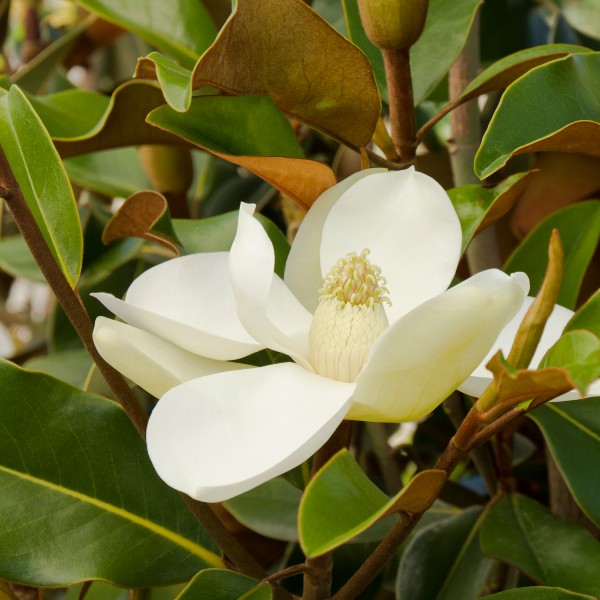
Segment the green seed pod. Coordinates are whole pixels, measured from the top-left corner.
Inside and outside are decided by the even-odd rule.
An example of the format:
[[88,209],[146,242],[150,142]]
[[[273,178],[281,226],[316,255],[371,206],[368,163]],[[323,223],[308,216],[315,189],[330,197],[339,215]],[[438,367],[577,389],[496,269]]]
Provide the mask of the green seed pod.
[[366,33],[371,42],[381,49],[390,50],[407,50],[415,43],[422,33],[425,23],[428,5],[428,0],[358,0],[361,19]]

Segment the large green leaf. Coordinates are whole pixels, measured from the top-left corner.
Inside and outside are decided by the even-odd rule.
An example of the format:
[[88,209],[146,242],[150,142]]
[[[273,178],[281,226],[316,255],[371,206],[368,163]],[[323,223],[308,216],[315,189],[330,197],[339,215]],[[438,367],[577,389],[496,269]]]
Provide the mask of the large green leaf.
[[549,241],[553,229],[558,229],[565,253],[564,274],[561,289],[557,302],[565,307],[573,309],[576,305],[578,295],[584,275],[597,247],[600,236],[600,201],[589,201],[575,204],[552,214],[537,225],[511,255],[504,266],[506,272],[524,271],[530,277],[532,295],[537,294],[542,283],[548,261],[547,254]]
[[600,526],[600,486],[597,475],[597,466],[600,460],[600,398],[589,399],[547,404],[536,409],[529,415],[540,427],[552,456],[577,502],[591,520]]
[[499,170],[512,156],[529,152],[548,150],[578,152],[600,157],[600,150],[597,143],[600,127],[600,105],[597,100],[600,93],[600,52],[567,56],[532,69],[507,88],[491,121],[475,158],[475,172],[482,179]]
[[167,106],[163,106],[151,112],[146,119],[149,123],[174,134],[228,161],[248,169],[278,189],[307,207],[324,191],[335,183],[335,176],[328,166],[305,158],[291,125],[268,96],[201,96],[193,100],[187,113],[180,113]]
[[597,567],[600,560],[600,545],[589,532],[579,525],[562,520],[554,516],[544,507],[531,499],[515,494],[504,498],[491,509],[481,528],[480,539],[482,550],[488,555],[499,559],[516,567],[533,580],[551,587],[558,587],[584,594],[598,595],[600,591],[600,572]]
[[[456,59],[465,43],[473,21],[482,0],[429,0],[428,12],[424,30],[421,36],[411,48],[410,62],[413,81],[413,91],[415,106],[426,99],[445,76]],[[350,39],[363,50],[373,65],[378,84],[383,96],[387,97],[387,86],[381,52],[368,39],[363,29],[358,10],[358,0],[344,0],[344,4]]]
[[443,471],[432,470],[419,473],[397,494],[391,499],[372,483],[356,461],[347,450],[341,450],[312,479],[304,492],[298,517],[300,543],[307,556],[317,556],[330,551],[366,530],[382,517],[401,511],[414,512],[424,512],[438,495],[445,481],[445,475]]
[[81,5],[105,19],[133,32],[189,67],[193,66],[198,58],[210,46],[216,34],[216,28],[208,12],[199,0],[180,0],[174,4],[157,0],[130,0],[126,2],[119,0],[77,0]]
[[481,508],[473,507],[460,514],[425,528],[417,534],[403,552],[397,575],[396,592],[398,598],[409,598],[413,600],[467,600],[477,598],[482,589],[492,564],[491,560],[483,555],[479,547],[478,534],[483,519]]
[[59,157],[45,128],[23,93],[14,85],[7,94],[0,99],[0,143],[36,223],[56,261],[72,287],[76,285],[82,267],[83,240],[77,207],[71,187]]
[[591,52],[588,48],[569,44],[552,44],[528,48],[509,55],[499,60],[491,65],[470,82],[460,95],[460,100],[464,101],[486,93],[504,88],[533,68],[576,52],[580,53]]
[[600,5],[597,0],[560,0],[562,11],[568,22],[575,28],[587,35],[596,39],[600,38]]
[[540,586],[538,587],[518,588],[483,597],[487,600],[596,600],[591,596],[569,592],[559,588],[552,588]]
[[477,184],[469,184],[450,189],[448,193],[460,221],[462,230],[462,251],[464,251],[474,236],[479,232],[507,213],[526,187],[530,179],[531,173],[520,173],[511,176],[494,188],[485,188]]
[[221,569],[206,569],[197,574],[177,598],[177,600],[227,600],[252,598],[254,600],[270,600],[272,596],[271,587],[267,584],[260,584],[257,580],[229,570]]
[[88,579],[103,579],[127,587],[143,587],[185,581],[202,567],[222,565],[215,545],[192,517],[181,498],[158,479],[148,459],[145,446],[120,407],[111,401],[81,391],[46,375],[23,370],[7,362],[0,362],[0,420],[3,428],[0,449],[0,578],[34,585],[57,586]]

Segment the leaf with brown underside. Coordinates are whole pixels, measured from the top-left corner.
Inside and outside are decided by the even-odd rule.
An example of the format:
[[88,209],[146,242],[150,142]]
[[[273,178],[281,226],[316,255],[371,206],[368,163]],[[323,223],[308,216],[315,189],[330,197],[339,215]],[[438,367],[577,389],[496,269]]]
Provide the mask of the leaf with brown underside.
[[399,512],[417,513],[418,514],[427,511],[438,497],[446,482],[446,475],[445,471],[437,469],[430,469],[416,474],[395,498],[394,502],[386,511],[384,516],[390,515]]
[[115,90],[111,98],[111,102],[103,117],[93,129],[81,136],[70,138],[53,138],[57,149],[62,158],[66,158],[100,150],[127,146],[147,144],[166,144],[189,145],[178,137],[151,126],[145,121],[147,114],[165,102],[160,86],[152,82],[137,80],[125,83]]
[[211,86],[233,95],[269,95],[285,113],[343,142],[356,147],[366,146],[372,137],[381,109],[381,104],[371,64],[359,49],[338,33],[302,0],[238,0],[236,8],[215,41],[198,62],[193,74],[193,88]]
[[335,175],[327,165],[303,158],[303,152],[288,121],[281,113],[270,98],[263,96],[202,96],[193,99],[188,112],[182,113],[165,106],[155,109],[147,118],[149,123],[174,134],[217,156],[251,171],[294,200],[307,210],[321,193],[336,183]]
[[103,243],[108,244],[116,240],[128,237],[138,237],[161,244],[176,254],[180,255],[181,245],[172,227],[168,210],[168,203],[163,195],[154,191],[140,191],[131,195],[119,209],[107,224],[103,232],[102,239]]

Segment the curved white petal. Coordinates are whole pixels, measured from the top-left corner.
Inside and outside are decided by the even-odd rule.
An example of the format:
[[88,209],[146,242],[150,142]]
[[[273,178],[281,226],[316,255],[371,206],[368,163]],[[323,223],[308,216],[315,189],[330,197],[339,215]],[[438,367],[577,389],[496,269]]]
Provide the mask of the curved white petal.
[[498,270],[488,270],[476,275],[416,308],[391,326],[378,340],[373,347],[367,364],[357,380],[357,387],[352,399],[354,403],[347,418],[372,421],[406,421],[415,420],[429,413],[447,397],[465,378],[488,352],[502,329],[518,310],[528,290],[527,279],[523,274],[506,275]]
[[[458,389],[462,392],[478,398],[494,378],[485,366],[500,349],[506,358],[510,350],[520,324],[535,298],[527,297],[518,313],[502,331],[493,347],[467,380],[460,385]],[[547,351],[559,338],[568,322],[574,314],[572,310],[556,305],[547,322],[544,331],[529,367],[536,368]],[[579,398],[577,393],[569,399]]]
[[357,182],[341,196],[331,209],[324,224],[320,255],[322,272],[327,274],[337,260],[349,252],[360,252],[364,247],[371,250],[370,260],[381,268],[389,290],[392,306],[385,308],[390,324],[420,304],[445,290],[452,281],[460,256],[462,237],[460,223],[448,195],[436,181],[426,175],[410,169],[371,175]]
[[374,168],[360,171],[350,176],[322,193],[312,206],[306,215],[296,235],[291,249],[287,259],[284,280],[286,284],[293,293],[312,314],[318,306],[318,291],[322,286],[324,273],[321,272],[320,255],[320,247],[324,223],[332,207],[341,195],[359,180],[367,176],[377,173],[386,173],[386,169]]
[[272,244],[261,224],[252,215],[256,206],[242,203],[240,207],[237,233],[230,252],[229,267],[232,286],[237,305],[239,319],[247,331],[259,342],[267,347],[287,354],[304,367],[310,369],[307,358],[308,354],[308,333],[312,316],[297,299],[274,272],[274,252]]
[[226,371],[250,368],[249,365],[214,360],[198,356],[180,348],[152,334],[132,326],[103,317],[96,318],[93,336],[94,342],[101,356],[116,369],[158,399],[170,389],[184,382],[204,376]]
[[259,368],[219,374],[191,381],[171,390],[161,399],[151,415],[147,433],[149,455],[160,477],[169,485],[201,501],[219,502],[240,494],[302,463],[324,444],[345,416],[354,384],[341,383],[312,374],[291,362]]
[[191,352],[218,360],[229,360],[244,357],[263,348],[244,328],[239,320],[229,277],[227,252],[216,252],[189,255],[169,260],[146,271],[135,280],[128,290],[125,301],[121,301],[110,294],[102,293],[92,294],[117,316],[132,325],[161,337]]

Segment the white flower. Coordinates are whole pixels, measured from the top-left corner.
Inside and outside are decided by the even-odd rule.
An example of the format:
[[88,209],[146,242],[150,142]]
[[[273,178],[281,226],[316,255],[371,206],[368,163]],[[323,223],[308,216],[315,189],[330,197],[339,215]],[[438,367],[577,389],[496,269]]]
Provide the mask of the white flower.
[[[134,281],[124,302],[104,293],[96,296],[128,325],[101,318],[96,323],[94,339],[103,358],[160,399],[150,418],[147,438],[150,457],[159,475],[171,486],[201,500],[215,502],[235,496],[302,463],[326,441],[343,419],[397,422],[416,420],[432,411],[475,369],[521,306],[528,289],[528,279],[522,272],[508,276],[497,270],[484,271],[448,290],[461,254],[461,227],[448,196],[434,180],[413,170],[389,173],[374,169],[354,175],[325,192],[312,207],[299,230],[288,259],[284,281],[274,274],[274,247],[248,204],[240,208],[237,234],[231,251],[184,256],[154,267]],[[257,368],[231,362],[266,347],[287,354],[295,361]]]

